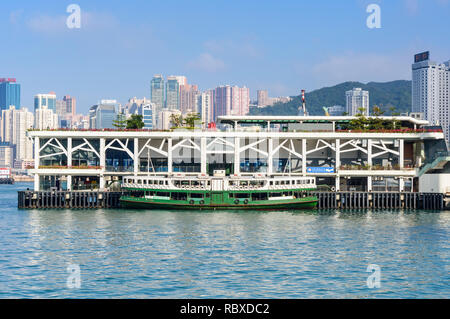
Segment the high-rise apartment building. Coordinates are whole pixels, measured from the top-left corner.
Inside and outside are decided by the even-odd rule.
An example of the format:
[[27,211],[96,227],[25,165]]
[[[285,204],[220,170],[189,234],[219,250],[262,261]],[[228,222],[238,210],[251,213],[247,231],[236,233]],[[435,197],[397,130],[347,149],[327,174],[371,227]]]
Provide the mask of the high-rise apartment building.
[[14,164],[14,145],[8,142],[0,142],[0,168],[12,168]]
[[34,108],[35,110],[41,108],[42,106],[46,106],[49,110],[52,110],[55,114],[57,113],[56,104],[56,95],[53,91],[48,94],[38,94],[34,96]]
[[216,121],[217,117],[219,116],[226,115],[230,115],[231,113],[231,86],[227,85],[225,86],[221,86],[216,88],[214,92],[214,97],[215,95],[213,114],[214,121]]
[[19,110],[21,106],[20,101],[20,95],[21,93],[20,88],[20,84],[17,83],[15,78],[0,78],[0,112],[3,110],[8,110],[10,106],[14,106]]
[[150,96],[151,101],[155,106],[155,112],[157,112],[157,114],[164,108],[165,104],[164,93],[165,95],[164,79],[162,75],[155,75],[152,80],[151,83],[151,98]]
[[66,103],[66,114],[73,116],[77,115],[76,114],[76,98],[68,95],[65,95],[63,99]]
[[13,105],[7,110],[3,110],[2,113],[1,124],[0,129],[2,142],[8,142],[11,144],[15,145],[15,160],[33,159],[33,142],[27,138],[26,133],[27,129],[33,128],[33,124],[34,120],[33,113],[29,112],[27,108],[16,109]]
[[166,89],[166,108],[169,110],[178,110],[180,109],[179,105],[180,99],[180,89],[179,82],[176,76],[170,76],[167,78]]
[[209,123],[214,121],[212,111],[213,113],[213,96],[212,91],[207,91],[197,95],[197,99],[196,112],[200,115],[202,123],[203,123],[203,128],[206,128],[208,124]]
[[257,93],[257,106],[259,107],[263,107],[269,105],[269,98],[268,91],[266,90],[258,90]]
[[196,85],[192,85],[186,84],[184,85],[180,85],[180,109],[183,115],[184,114],[190,113],[192,112],[196,112],[197,96],[199,95],[198,86]]
[[[353,88],[352,90],[346,91],[346,111],[349,116],[353,116],[357,114],[362,114],[368,117],[369,113],[369,92],[361,89],[362,88]],[[360,108],[364,108],[364,112],[361,113]]]
[[443,129],[447,144],[450,144],[450,123],[449,119],[450,107],[450,60],[441,64],[430,61],[429,56],[429,52],[425,52],[415,55],[412,67],[412,112],[418,112],[423,113],[425,119],[429,121],[431,125],[440,125]]
[[250,96],[249,89],[245,87],[241,88],[237,86],[233,86],[225,85],[227,86],[222,86],[215,89],[214,111],[213,114],[214,120],[216,120],[218,116],[225,115],[246,115],[249,111],[250,100]]
[[59,122],[58,115],[46,106],[44,105],[39,108],[35,110],[34,123],[34,128],[39,129],[55,129],[59,128]]

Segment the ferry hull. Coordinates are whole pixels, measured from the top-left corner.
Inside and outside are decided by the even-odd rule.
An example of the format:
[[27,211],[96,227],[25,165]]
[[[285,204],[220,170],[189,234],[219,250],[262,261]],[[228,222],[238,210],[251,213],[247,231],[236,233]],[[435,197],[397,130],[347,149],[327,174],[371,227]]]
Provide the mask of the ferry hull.
[[294,210],[301,209],[315,209],[318,201],[316,197],[308,197],[290,201],[277,201],[270,204],[268,200],[263,203],[236,204],[238,205],[225,203],[223,204],[189,204],[183,203],[177,204],[172,201],[168,202],[157,202],[143,198],[136,198],[125,196],[121,198],[120,197],[121,207],[125,208],[142,209],[156,209],[179,210],[261,210],[284,209]]

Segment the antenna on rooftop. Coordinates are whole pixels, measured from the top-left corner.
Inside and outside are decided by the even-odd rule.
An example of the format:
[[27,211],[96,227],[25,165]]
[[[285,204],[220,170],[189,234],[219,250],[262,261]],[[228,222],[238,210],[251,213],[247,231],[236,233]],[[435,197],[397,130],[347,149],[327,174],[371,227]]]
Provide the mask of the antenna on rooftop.
[[307,116],[308,115],[306,111],[306,105],[305,94],[305,90],[301,90],[302,107],[302,115],[299,108],[299,115]]

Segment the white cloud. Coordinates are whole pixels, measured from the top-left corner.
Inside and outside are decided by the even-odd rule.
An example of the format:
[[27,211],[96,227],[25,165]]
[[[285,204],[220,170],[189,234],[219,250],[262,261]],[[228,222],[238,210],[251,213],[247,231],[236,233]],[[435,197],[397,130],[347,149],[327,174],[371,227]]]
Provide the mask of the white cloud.
[[225,64],[221,59],[217,58],[216,58],[209,53],[201,53],[200,56],[193,60],[187,63],[189,68],[197,69],[208,72],[215,72],[221,70],[225,68]]

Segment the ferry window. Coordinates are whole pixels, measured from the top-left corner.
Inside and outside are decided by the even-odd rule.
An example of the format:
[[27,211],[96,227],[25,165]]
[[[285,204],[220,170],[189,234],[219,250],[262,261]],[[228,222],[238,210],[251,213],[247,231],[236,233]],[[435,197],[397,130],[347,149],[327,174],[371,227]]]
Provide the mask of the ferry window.
[[168,185],[168,181],[166,179],[165,184],[166,185]]
[[149,193],[150,196],[154,196],[155,194],[156,193],[152,191],[150,192]]
[[190,184],[190,182],[188,181],[181,181],[181,184],[184,186],[189,186]]
[[137,184],[138,182],[138,184],[142,184],[142,180],[138,180]]
[[273,181],[270,181],[270,185],[273,186]]
[[272,197],[281,197],[282,195],[282,193],[278,193],[280,192],[276,193],[270,193],[269,196]]
[[240,184],[240,186],[248,186],[248,181],[241,181]]
[[170,193],[168,192],[156,192],[156,196],[166,197],[170,197]]
[[209,198],[210,196],[210,194],[208,192],[206,195],[206,198]]
[[281,185],[285,185],[285,181],[281,181]]
[[290,185],[290,181],[286,181],[286,185]]
[[194,186],[198,186],[199,184],[199,182],[197,181],[193,181],[192,184]]
[[229,186],[234,186],[234,181],[229,181]]
[[164,185],[164,181],[160,180],[162,181],[159,181],[159,185]]
[[192,198],[203,198],[203,194],[201,193],[191,193],[190,196]]
[[276,180],[275,185],[279,185],[280,183],[281,182],[277,181]]
[[208,180],[207,185],[210,186],[211,184],[210,180],[209,182]]
[[235,198],[249,198],[250,196],[250,194],[248,193],[235,193]]
[[290,192],[283,192],[283,196],[290,196]]
[[267,200],[268,198],[267,193],[253,193],[252,196],[252,200]]
[[180,181],[174,181],[174,185],[178,187],[180,186]]
[[187,200],[187,193],[181,192],[174,192],[172,193],[171,194],[171,199],[176,200]]

